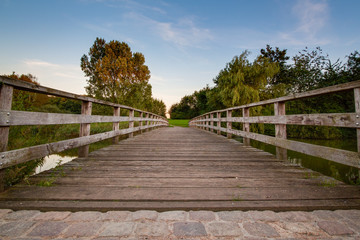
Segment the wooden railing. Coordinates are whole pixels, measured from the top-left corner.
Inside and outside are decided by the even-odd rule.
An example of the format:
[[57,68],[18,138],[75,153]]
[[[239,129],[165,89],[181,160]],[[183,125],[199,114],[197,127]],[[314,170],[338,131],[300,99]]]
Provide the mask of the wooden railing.
[[[0,77],[0,158],[0,170],[14,165],[43,157],[66,150],[79,147],[79,157],[87,157],[90,144],[107,139],[112,138],[115,143],[118,141],[120,135],[129,134],[129,137],[133,137],[133,133],[144,130],[168,125],[168,121],[163,117],[155,114],[130,107],[84,96],[70,93],[22,81],[12,79],[4,77]],[[75,124],[74,123],[80,124],[80,133],[78,138],[49,143],[10,151],[7,151],[9,131],[10,126],[30,125]],[[82,100],[82,105],[81,114],[66,114],[20,111],[15,111],[11,110],[13,92],[13,88],[21,90],[38,93],[70,99]],[[113,122],[113,131],[90,135],[90,123],[104,123],[107,122]],[[92,103],[113,107],[113,116],[91,115]],[[119,129],[119,122],[129,122],[128,128],[123,129]],[[120,109],[124,109],[128,110],[128,116],[120,116]],[[138,112],[139,117],[135,117],[135,112]],[[137,127],[133,123],[138,122]]]
[[[287,149],[317,157],[323,158],[346,165],[360,168],[360,80],[352,82],[295,94],[236,107],[210,112],[194,118],[189,123],[190,126],[212,131],[216,131],[219,135],[224,131],[230,139],[232,134],[243,137],[245,145],[250,145],[250,139],[256,140],[262,142],[276,146],[276,154],[279,159],[287,159]],[[286,125],[328,126],[351,128],[356,128],[358,152],[349,151],[311,144],[287,139]],[[313,97],[326,94],[340,92],[340,91],[353,90],[354,94],[355,112],[351,113],[331,113],[286,115],[285,108],[286,102],[301,99]],[[250,125],[256,123],[275,124],[275,137],[256,133],[250,132]],[[274,104],[274,116],[250,116],[249,108],[268,105]],[[234,122],[238,123],[242,123],[242,130],[231,129]],[[233,110],[241,112],[242,117],[232,117]],[[226,124],[226,128],[221,126],[224,121]],[[221,116],[224,112],[226,117]]]

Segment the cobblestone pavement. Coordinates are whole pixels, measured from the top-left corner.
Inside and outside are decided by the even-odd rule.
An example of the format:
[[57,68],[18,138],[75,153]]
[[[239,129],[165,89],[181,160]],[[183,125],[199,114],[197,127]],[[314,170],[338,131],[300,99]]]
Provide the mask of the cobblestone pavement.
[[360,210],[315,211],[311,212],[286,212],[258,211],[233,211],[225,212],[197,211],[172,211],[168,212],[144,211],[129,212],[125,211],[112,211],[104,213],[96,212],[63,212],[15,211],[0,208],[0,239],[6,240],[11,239],[23,240],[58,239],[101,239],[105,240],[126,239],[181,239],[185,240],[208,239],[310,239],[360,239]]

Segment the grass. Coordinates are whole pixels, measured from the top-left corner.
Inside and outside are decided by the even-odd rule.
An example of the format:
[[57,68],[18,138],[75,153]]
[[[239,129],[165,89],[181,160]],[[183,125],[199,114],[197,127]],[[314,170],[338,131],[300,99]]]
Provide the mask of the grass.
[[190,120],[188,119],[169,119],[169,126],[175,126],[184,127],[188,127],[188,124]]

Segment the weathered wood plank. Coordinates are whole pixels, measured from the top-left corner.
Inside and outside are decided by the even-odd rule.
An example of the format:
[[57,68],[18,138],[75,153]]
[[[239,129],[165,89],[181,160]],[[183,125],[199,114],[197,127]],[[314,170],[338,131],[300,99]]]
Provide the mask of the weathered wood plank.
[[[84,115],[91,115],[92,109],[92,102],[84,101],[82,103],[81,114]],[[82,123],[84,124],[80,124],[80,130],[79,137],[89,136],[90,134],[90,126],[92,126],[88,123]],[[78,156],[81,157],[87,157],[88,155],[89,149],[89,145],[84,145],[80,147],[78,151]]]
[[[99,104],[104,105],[115,107],[119,107],[124,109],[133,110],[145,113],[150,113],[148,112],[137,109],[127,106],[113,103],[93,98],[81,95],[79,95],[59,90],[47,87],[32,83],[18,80],[9,78],[8,77],[0,76],[0,83],[11,86],[15,87],[17,89],[33,92],[39,93],[71,99],[84,101],[91,102]],[[159,117],[164,119],[166,119],[162,117],[157,115]]]
[[[0,195],[0,207],[15,209],[64,210],[101,210],[99,211],[153,209],[162,211],[167,210],[278,210],[303,210],[360,208],[360,188],[356,186],[349,186],[330,178],[276,159],[273,155],[211,133],[190,128],[162,128],[127,139],[116,144],[93,152],[86,158],[80,158],[65,164],[61,171],[65,176],[58,176],[52,187],[41,187],[34,184],[57,175],[58,171],[48,171],[30,178],[31,187],[25,184],[17,186]],[[325,187],[321,184],[331,181],[335,187]]]
[[165,120],[161,119],[155,120],[155,119],[136,117],[131,118],[127,116],[112,116],[90,115],[67,114],[51,113],[36,112],[20,111],[10,111],[0,110],[0,126],[7,126],[30,125],[50,125],[59,124],[92,123],[115,122],[143,121],[154,121],[158,122],[167,123]]
[[[47,156],[51,154],[61,152],[70,149],[79,147],[100,141],[120,135],[124,135],[133,132],[148,128],[149,127],[143,126],[142,128],[138,127],[123,129],[117,131],[113,131],[82,137],[51,143],[41,145],[15,150],[5,152],[1,152],[0,155],[2,156],[0,169],[6,168],[17,164],[29,161],[35,159]],[[164,126],[162,125],[151,125],[151,127],[160,126]]]
[[[330,126],[339,127],[356,128],[360,128],[359,124],[356,124],[358,117],[356,119],[357,113],[325,113],[321,114],[303,114],[289,115],[267,116],[241,117],[232,117],[227,120],[231,122],[248,123],[254,123],[277,124],[303,125],[316,126]],[[194,123],[198,122],[199,124],[203,120],[193,120]],[[215,122],[219,119],[214,119]]]
[[[265,135],[250,132],[246,132],[232,129],[231,132],[235,135],[252,139],[269,144],[279,147],[284,148],[309,155],[326,159],[346,165],[351,166],[358,168],[360,167],[360,158],[359,153],[355,152],[338,149],[322,146],[305,143],[297,141],[290,140],[277,138]],[[226,128],[223,128],[222,131],[226,131]]]

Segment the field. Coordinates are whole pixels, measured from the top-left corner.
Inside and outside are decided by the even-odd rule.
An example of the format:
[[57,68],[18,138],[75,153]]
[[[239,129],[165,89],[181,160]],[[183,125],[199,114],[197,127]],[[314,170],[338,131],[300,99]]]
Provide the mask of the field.
[[173,126],[188,127],[188,125],[189,119],[169,119],[169,126]]

